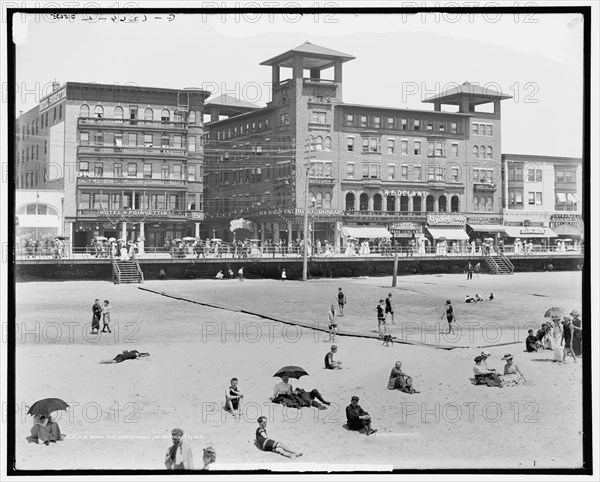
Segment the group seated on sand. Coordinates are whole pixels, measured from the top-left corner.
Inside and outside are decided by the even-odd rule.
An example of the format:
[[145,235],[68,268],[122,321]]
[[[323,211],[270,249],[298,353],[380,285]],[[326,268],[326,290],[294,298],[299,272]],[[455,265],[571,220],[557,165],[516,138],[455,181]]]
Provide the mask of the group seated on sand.
[[526,382],[525,377],[518,367],[513,361],[514,357],[510,354],[505,354],[502,360],[506,361],[504,368],[503,375],[498,375],[495,369],[487,367],[487,360],[491,355],[484,351],[474,359],[475,363],[473,370],[475,377],[473,384],[478,385],[486,385],[489,387],[498,387],[520,385]]

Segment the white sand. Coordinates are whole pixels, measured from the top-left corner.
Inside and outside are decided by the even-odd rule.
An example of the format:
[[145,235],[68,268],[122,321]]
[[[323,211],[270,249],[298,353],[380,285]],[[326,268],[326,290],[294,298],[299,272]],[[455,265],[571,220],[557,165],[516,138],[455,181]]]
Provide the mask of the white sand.
[[[204,307],[142,291],[136,286],[116,286],[103,281],[17,284],[17,467],[21,469],[162,469],[172,427],[181,427],[193,448],[197,465],[201,462],[203,446],[214,445],[219,468],[280,467],[290,470],[350,464],[374,464],[381,468],[487,468],[578,467],[582,465],[581,363],[552,364],[552,353],[528,354],[523,352],[526,330],[505,330],[499,342],[512,342],[516,332],[519,343],[490,348],[489,365],[502,370],[502,354],[512,352],[518,365],[530,381],[527,385],[500,389],[471,385],[473,358],[485,337],[479,331],[472,343],[455,342],[456,346],[472,346],[448,350],[400,344],[385,348],[377,340],[343,337],[337,342],[344,371],[323,370],[323,358],[330,347],[323,334],[235,312]],[[545,309],[553,305],[580,309],[580,273],[536,273],[502,277],[484,276],[465,289],[462,275],[401,277],[394,295],[400,319],[424,322],[428,330],[439,319],[446,297],[454,300],[459,322],[483,320],[509,329],[515,321],[541,323]],[[345,328],[360,331],[375,329],[375,304],[389,291],[390,277],[352,280],[320,280],[307,283],[268,281],[158,281],[144,283],[145,287],[238,308],[243,307],[288,319],[322,321],[339,285],[344,287],[349,303],[346,317],[341,320]],[[286,409],[269,403],[278,367],[289,364],[303,366],[310,375],[292,383],[309,390],[316,387],[333,404],[327,411]],[[58,420],[67,440],[46,447],[27,443],[32,418],[24,415],[24,405],[46,397],[60,397],[72,405]],[[253,444],[258,415],[268,416],[268,435],[305,454],[294,461],[258,450]],[[369,437],[345,430],[345,408],[354,394],[361,396],[360,405],[372,414],[376,435]],[[97,337],[88,336],[93,298],[110,299],[113,306],[113,335]],[[245,395],[244,414],[239,422],[221,411],[225,389],[234,375]],[[401,360],[421,394],[410,395],[386,389],[389,373],[396,360]],[[124,348],[150,352],[151,357],[106,366],[98,363],[101,359],[112,358]],[[497,296],[496,302],[472,306],[461,303],[465,293],[485,295],[492,290]]]

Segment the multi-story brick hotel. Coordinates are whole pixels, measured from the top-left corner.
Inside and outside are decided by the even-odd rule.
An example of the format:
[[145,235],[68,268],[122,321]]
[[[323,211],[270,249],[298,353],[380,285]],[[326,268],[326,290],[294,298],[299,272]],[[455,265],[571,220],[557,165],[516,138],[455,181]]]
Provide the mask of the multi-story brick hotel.
[[[203,120],[204,102],[210,93],[197,89],[174,90],[170,89],[69,82],[62,86],[54,85],[53,91],[34,108],[17,119],[17,188],[38,191],[38,200],[17,208],[17,215],[24,215],[24,219],[36,215],[39,224],[52,213],[60,212],[60,220],[53,234],[62,234],[77,247],[86,246],[94,236],[121,237],[130,240],[144,239],[147,246],[163,246],[165,239],[199,235],[200,223],[203,219]],[[55,206],[44,196],[49,190],[62,191],[61,206]],[[50,230],[40,225],[41,232]]]
[[[206,124],[205,205],[208,229],[224,239],[231,239],[230,222],[237,217],[251,221],[254,238],[290,241],[302,238],[307,160],[310,153],[308,205],[314,239],[340,242],[345,236],[374,237],[392,232],[397,237],[430,236],[435,240],[441,236],[456,240],[467,240],[466,224],[470,223],[483,231],[486,225],[502,225],[501,150],[501,101],[511,97],[466,83],[423,101],[433,104],[433,110],[416,110],[343,103],[342,98],[342,65],[355,57],[308,43],[261,63],[272,68],[272,101],[263,109],[246,109],[228,117],[229,106],[213,105],[210,122]],[[291,69],[291,78],[282,80],[282,69]],[[332,71],[332,79],[323,78],[326,71]],[[441,106],[447,106],[456,112],[444,112]]]

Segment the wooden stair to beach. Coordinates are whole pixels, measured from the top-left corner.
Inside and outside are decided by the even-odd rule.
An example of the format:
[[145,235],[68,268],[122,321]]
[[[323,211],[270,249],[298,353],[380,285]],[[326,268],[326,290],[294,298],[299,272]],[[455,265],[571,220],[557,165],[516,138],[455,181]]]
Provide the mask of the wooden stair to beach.
[[114,258],[112,259],[113,273],[113,281],[115,284],[136,283],[144,283],[144,278],[143,273],[137,259],[123,261]]
[[503,253],[499,253],[494,255],[484,254],[484,260],[489,268],[491,274],[500,275],[512,275],[514,272],[514,266]]

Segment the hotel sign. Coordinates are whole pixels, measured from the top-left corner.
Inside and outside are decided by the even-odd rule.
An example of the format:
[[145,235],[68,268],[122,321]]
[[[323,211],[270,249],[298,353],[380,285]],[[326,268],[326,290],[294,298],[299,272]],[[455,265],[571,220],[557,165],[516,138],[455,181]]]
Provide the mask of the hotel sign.
[[421,229],[421,225],[417,223],[405,222],[400,222],[398,223],[394,223],[389,226],[389,230],[392,231],[413,231],[417,230],[420,231]]
[[427,221],[428,225],[462,225],[466,224],[466,215],[462,214],[443,214],[431,213],[427,215]]
[[403,196],[414,197],[416,196],[425,197],[430,194],[429,193],[428,191],[418,191],[398,190],[384,190],[384,195],[387,196],[394,196],[398,197]]
[[103,217],[110,218],[110,217],[127,219],[136,218],[140,218],[140,219],[148,217],[153,218],[186,218],[197,221],[204,220],[204,212],[199,211],[171,210],[156,209],[152,210],[150,209],[146,210],[128,209],[109,210],[103,209],[98,210],[84,209],[82,210],[78,210],[78,214],[85,216]]
[[44,111],[49,108],[56,103],[62,100],[66,97],[66,86],[54,92],[48,96],[40,102],[40,109],[39,107],[40,112]]
[[577,214],[554,214],[550,216],[550,220],[553,221],[566,223],[570,222],[577,223],[582,222],[582,216]]
[[470,224],[481,225],[502,225],[502,217],[495,217],[473,216],[468,216],[466,221]]

